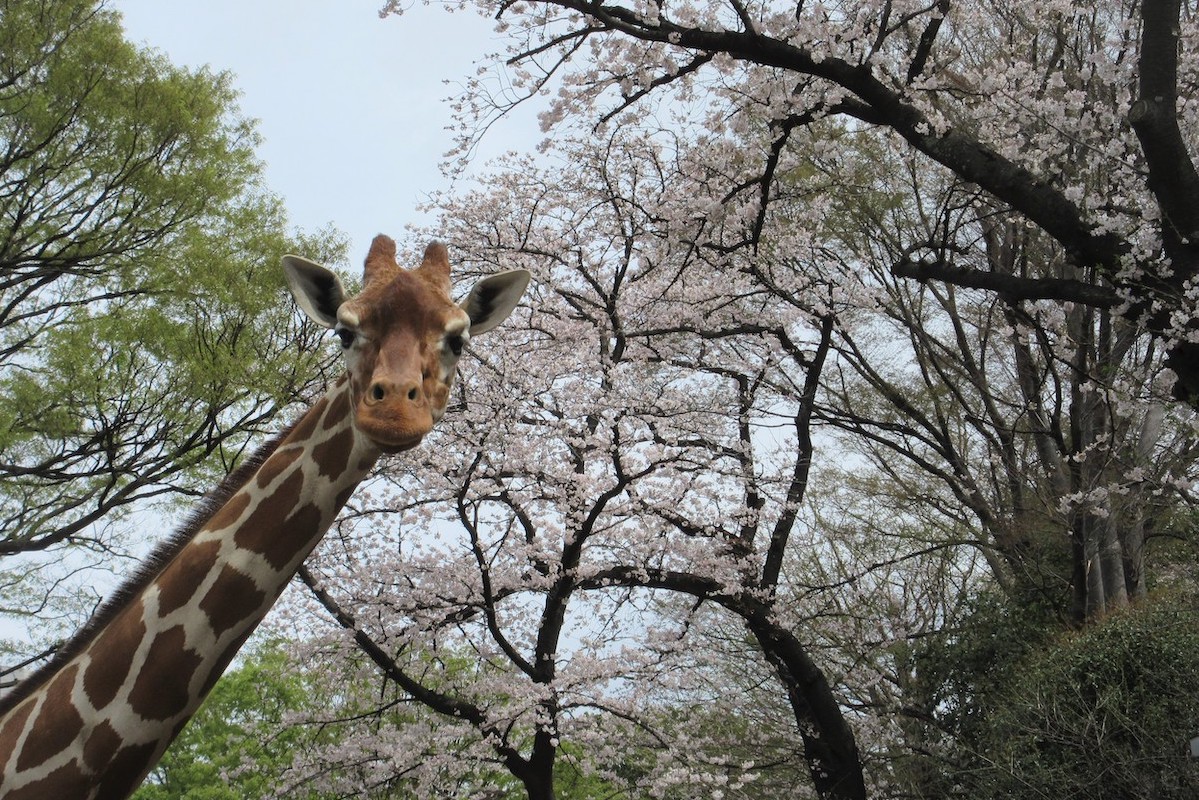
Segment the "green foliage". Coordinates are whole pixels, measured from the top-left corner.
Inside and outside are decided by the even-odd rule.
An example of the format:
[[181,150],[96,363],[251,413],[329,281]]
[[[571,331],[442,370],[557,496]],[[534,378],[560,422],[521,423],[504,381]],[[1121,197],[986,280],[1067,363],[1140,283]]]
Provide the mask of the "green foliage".
[[1004,682],[1007,676],[1021,674],[1023,663],[1046,646],[1061,624],[1046,608],[1017,604],[1006,593],[982,591],[963,599],[955,616],[942,627],[895,649],[897,674],[903,675],[902,709],[895,719],[900,735],[875,769],[879,781],[891,788],[880,796],[939,798],[961,796],[964,776],[989,769],[989,762],[981,754],[990,748],[990,722],[995,709],[1004,705]]
[[[581,769],[579,765],[584,760],[585,752],[583,748],[571,742],[563,742],[559,748],[554,765],[554,783],[555,797],[559,800],[611,800],[625,796],[614,782],[598,774]],[[519,800],[526,796],[523,791],[512,792],[513,800]]]
[[[279,256],[293,250],[323,261],[341,260],[345,241],[332,231],[305,237],[290,233],[281,201],[263,190],[254,124],[240,115],[230,74],[184,69],[126,41],[117,15],[95,0],[0,0],[0,259],[0,555],[78,544],[104,551],[114,548],[111,523],[136,503],[166,494],[197,494],[230,469],[253,436],[274,428],[277,413],[324,381],[325,357],[312,328],[301,324],[283,290]],[[55,598],[31,593],[23,582],[19,597],[5,597],[7,607],[44,609]]]
[[979,727],[999,701],[999,677],[1020,672],[1022,663],[1046,645],[1061,623],[1043,609],[1025,607],[1002,596],[985,592],[967,599],[963,615],[951,628],[926,641],[917,658],[918,685],[926,707],[937,716],[939,726],[961,740],[972,742],[980,735]]
[[1199,793],[1199,766],[1186,755],[1187,742],[1199,733],[1199,621],[1193,597],[1159,595],[1080,630],[1069,630],[1049,615],[982,594],[950,633],[928,640],[916,661],[919,688],[910,699],[930,723],[924,733],[925,746],[890,765],[895,794],[920,797],[1189,798]]
[[1117,798],[1192,798],[1199,795],[1199,765],[1187,755],[1188,741],[1199,733],[1199,617],[1193,597],[1155,597],[1144,605],[1114,615],[1077,633],[1069,634],[1010,673],[1003,691],[1005,703],[995,711],[988,725],[993,796]]
[[[288,655],[284,642],[272,641],[245,652],[239,664],[224,675],[132,800],[253,800],[277,796],[283,786],[297,800],[322,800],[346,795],[313,789],[315,781],[331,778],[353,788],[354,796],[394,800],[416,796],[401,775],[381,780],[374,761],[387,759],[382,753],[325,762],[320,753],[337,752],[350,737],[378,738],[379,747],[387,748],[387,730],[420,725],[427,711],[416,710],[405,696],[382,697],[374,683],[363,683],[361,673],[331,681],[328,670],[313,669]],[[607,780],[579,769],[583,754],[574,744],[563,744],[555,769],[556,796],[562,800],[604,800],[624,796]],[[483,787],[490,796],[517,799],[527,796],[518,780],[496,764],[467,775],[446,776],[446,794],[468,793]],[[445,665],[453,672],[474,670],[476,664],[464,658],[452,658]],[[322,767],[314,772],[295,765],[306,761],[305,753]],[[457,746],[449,737],[440,743],[449,749]]]

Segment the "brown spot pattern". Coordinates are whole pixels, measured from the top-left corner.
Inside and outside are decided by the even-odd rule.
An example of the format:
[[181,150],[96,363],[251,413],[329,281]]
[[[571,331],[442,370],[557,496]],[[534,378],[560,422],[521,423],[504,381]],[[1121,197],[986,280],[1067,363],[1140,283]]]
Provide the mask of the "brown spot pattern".
[[319,473],[326,476],[335,477],[343,473],[347,467],[353,444],[353,430],[348,428],[313,448],[313,456],[319,467]]
[[275,569],[279,569],[291,555],[279,562],[277,554],[281,550],[293,552],[296,546],[283,536],[284,521],[298,504],[303,481],[303,474],[298,470],[280,484],[272,494],[262,500],[250,516],[235,534],[235,542],[238,547],[264,555]]
[[157,635],[150,647],[143,665],[129,695],[130,706],[136,713],[148,719],[161,720],[177,715],[185,709],[190,699],[189,688],[191,679],[202,660],[201,656],[187,647],[183,626],[175,626]]
[[95,728],[84,745],[84,764],[94,773],[98,772],[109,763],[120,746],[121,738],[106,720]]
[[55,770],[44,778],[4,795],[5,800],[66,800],[66,798],[78,798],[88,796],[89,780],[76,764],[72,762]]
[[25,723],[34,707],[35,701],[31,698],[13,712],[0,730],[0,771],[8,763],[20,735],[24,728]]
[[293,464],[305,451],[300,447],[289,447],[273,454],[262,466],[257,473],[256,482],[260,488],[266,488],[283,472]]
[[218,637],[230,628],[244,620],[261,606],[266,596],[247,575],[229,566],[224,566],[219,576],[200,603],[200,607],[208,617],[214,633]]
[[204,530],[214,531],[223,529],[234,523],[241,515],[249,504],[250,498],[247,492],[243,490],[236,494],[220,508],[204,526]]
[[130,746],[123,749],[112,759],[111,766],[98,786],[95,800],[124,800],[137,786],[152,767],[158,752],[157,742],[142,745]]
[[252,633],[252,629],[236,637],[226,648],[215,663],[215,667],[206,678],[201,688],[201,697],[206,697],[221,677],[225,669]]
[[84,723],[72,701],[71,696],[78,669],[78,665],[72,665],[54,678],[45,691],[45,697],[16,763],[16,769],[21,772],[35,767],[66,748],[82,732]]
[[340,510],[348,501],[353,494],[357,487],[357,484],[346,487],[338,494],[335,501],[336,503],[335,512]]
[[95,708],[102,709],[111,703],[128,676],[138,644],[144,638],[146,630],[143,620],[143,603],[137,598],[106,627],[88,649],[91,660],[84,674],[83,688]]
[[350,415],[349,400],[350,402],[349,393],[345,392],[341,392],[335,396],[330,404],[327,412],[324,416],[323,424],[323,428],[327,430],[334,427],[342,422]]
[[192,599],[205,579],[215,566],[220,549],[220,541],[209,541],[204,543],[187,545],[165,569],[155,582],[159,589],[158,612],[160,617],[165,616],[179,608]]
[[312,539],[320,529],[322,518],[321,509],[310,503],[299,508],[280,525],[275,528],[274,535],[264,542],[264,547],[259,551],[277,571],[283,569],[303,545]]
[[300,441],[308,440],[315,431],[328,403],[327,397],[322,397],[301,419],[286,438],[284,444]]

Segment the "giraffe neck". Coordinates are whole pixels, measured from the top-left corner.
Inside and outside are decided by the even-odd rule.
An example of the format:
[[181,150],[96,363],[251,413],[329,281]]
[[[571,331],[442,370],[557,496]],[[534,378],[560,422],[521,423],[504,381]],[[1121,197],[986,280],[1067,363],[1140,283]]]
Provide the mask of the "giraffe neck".
[[32,798],[124,798],[135,789],[196,709],[250,633],[256,628],[380,454],[377,448],[353,428],[348,380],[343,379],[299,420],[252,476],[187,539],[167,563],[127,597],[77,650],[0,717],[0,799]]

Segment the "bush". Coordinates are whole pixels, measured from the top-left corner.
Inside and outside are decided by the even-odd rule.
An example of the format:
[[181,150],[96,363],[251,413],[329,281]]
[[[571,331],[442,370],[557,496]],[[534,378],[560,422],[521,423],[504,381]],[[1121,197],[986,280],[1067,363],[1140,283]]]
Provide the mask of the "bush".
[[980,755],[989,768],[980,773],[974,796],[1031,796],[1061,798],[1193,798],[1199,796],[1199,763],[1188,756],[1188,741],[1199,734],[1199,614],[1192,598],[1158,597],[1064,637],[1016,666],[1006,678],[999,696],[1003,701],[991,708],[984,739],[991,744]]

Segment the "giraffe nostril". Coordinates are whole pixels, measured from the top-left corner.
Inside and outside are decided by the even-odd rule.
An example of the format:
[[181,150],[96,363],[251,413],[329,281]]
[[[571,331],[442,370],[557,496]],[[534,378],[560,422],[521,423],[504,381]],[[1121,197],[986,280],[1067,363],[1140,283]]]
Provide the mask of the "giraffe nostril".
[[418,389],[414,386],[410,388],[410,389],[407,395],[409,401],[415,401],[418,396]]
[[385,390],[379,382],[372,385],[370,391],[370,395],[373,400],[378,401],[382,401],[386,394]]

